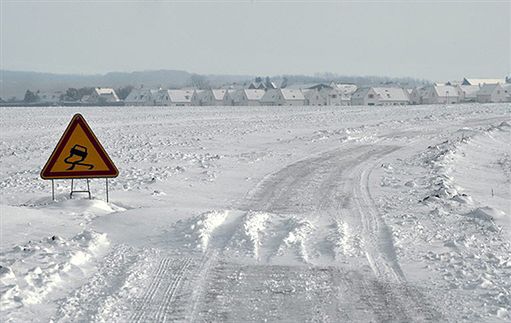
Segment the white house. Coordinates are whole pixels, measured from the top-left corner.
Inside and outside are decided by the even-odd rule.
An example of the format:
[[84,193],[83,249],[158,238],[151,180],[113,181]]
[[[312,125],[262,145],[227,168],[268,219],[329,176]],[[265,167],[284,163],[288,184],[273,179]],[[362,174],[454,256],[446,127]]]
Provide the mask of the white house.
[[86,103],[97,104],[103,104],[120,102],[121,101],[118,97],[113,88],[102,88],[96,87],[88,97],[82,98],[82,101]]
[[328,97],[332,89],[332,87],[328,85],[322,84],[318,84],[301,91],[306,99],[306,105],[319,106],[324,106],[328,104]]
[[477,102],[483,103],[498,102],[509,102],[511,86],[499,84],[484,84],[481,88],[477,93]]
[[166,106],[170,105],[170,98],[168,94],[168,90],[166,90],[159,88],[161,89],[159,89],[155,91],[151,91],[152,105],[157,106]]
[[305,105],[306,101],[305,97],[300,89],[290,89],[287,88],[283,89],[273,89],[267,90],[261,99],[261,105],[280,106],[301,106]]
[[464,79],[461,85],[475,85],[482,86],[485,84],[505,84],[507,80],[503,79],[491,79],[471,78],[464,78]]
[[227,89],[210,89],[205,91],[199,95],[199,105],[206,106],[220,106],[224,105],[224,98],[227,93]]
[[504,89],[507,94],[507,102],[511,102],[511,83],[507,83],[503,85],[502,85]]
[[460,102],[460,91],[457,86],[447,85],[430,85],[418,90],[420,97],[418,102],[416,101],[415,90],[412,96],[412,101],[421,104],[454,104]]
[[402,88],[388,87],[375,87],[374,90],[378,94],[379,100],[380,105],[405,105],[410,103],[409,96],[407,90]]
[[163,105],[170,106],[191,106],[192,104],[192,97],[194,93],[194,90],[188,89],[184,90],[166,90],[164,93],[164,97],[166,100]]
[[193,106],[201,106],[202,101],[202,97],[206,90],[195,90],[192,96],[192,98],[191,102]]
[[351,99],[351,105],[378,105],[378,101],[377,94],[374,90],[373,88],[367,87],[365,88],[360,88],[352,94]]
[[421,87],[417,87],[413,89],[409,96],[411,104],[423,104],[423,98],[427,96],[427,92],[429,91],[427,86],[423,86]]
[[136,106],[145,106],[156,105],[156,97],[158,94],[159,90],[155,89],[139,88],[133,88],[130,94],[124,99],[125,105]]
[[476,102],[477,100],[477,94],[480,89],[480,85],[457,85],[458,92],[460,96],[460,102]]
[[223,101],[223,105],[226,106],[239,106],[240,104],[242,89],[234,90],[236,89],[229,89],[225,95]]
[[410,99],[406,90],[402,88],[386,87],[370,87],[368,88],[361,88],[354,92],[351,97],[351,105],[405,105],[410,103]]
[[235,92],[229,94],[233,101],[233,105],[246,106],[261,106],[261,100],[264,95],[267,91],[260,89],[242,89]]
[[338,106],[346,106],[351,105],[351,95],[357,90],[357,86],[353,84],[339,84],[331,81],[330,86],[332,88],[327,97],[327,105]]
[[236,95],[237,90],[233,89],[228,89],[224,96],[222,105],[225,106],[231,106],[240,105],[236,103],[240,100],[239,99]]

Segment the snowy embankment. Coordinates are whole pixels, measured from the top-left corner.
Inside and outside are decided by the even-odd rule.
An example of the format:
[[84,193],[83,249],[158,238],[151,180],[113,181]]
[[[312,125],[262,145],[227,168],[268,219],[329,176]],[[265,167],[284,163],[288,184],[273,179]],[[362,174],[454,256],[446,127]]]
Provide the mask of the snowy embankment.
[[15,322],[32,320],[120,322],[175,321],[340,321],[508,321],[511,317],[511,251],[509,231],[511,191],[509,104],[445,106],[371,107],[191,107],[97,107],[79,108],[120,170],[120,177],[110,182],[112,203],[104,203],[104,180],[91,180],[93,201],[80,196],[69,201],[69,181],[56,181],[57,202],[50,201],[50,184],[38,178],[40,170],[76,108],[41,108],[3,109],[1,122],[0,169],[1,218],[0,283],[2,320]]
[[409,279],[419,281],[429,276],[430,283],[445,293],[443,297],[450,308],[457,310],[461,319],[484,320],[490,317],[506,321],[511,318],[511,241],[509,231],[509,222],[511,218],[511,195],[509,154],[511,150],[511,128],[508,121],[498,121],[492,126],[482,125],[460,127],[442,142],[428,146],[426,150],[408,158],[383,165],[381,185],[386,194],[380,198],[387,223],[391,225],[398,254],[405,271],[409,272]]

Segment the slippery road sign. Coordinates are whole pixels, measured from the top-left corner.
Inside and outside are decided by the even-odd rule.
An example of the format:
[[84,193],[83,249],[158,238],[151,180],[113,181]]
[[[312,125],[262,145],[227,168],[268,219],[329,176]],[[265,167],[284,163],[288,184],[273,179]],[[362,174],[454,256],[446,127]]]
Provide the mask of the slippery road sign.
[[46,164],[41,172],[42,179],[63,179],[86,178],[109,178],[118,176],[118,171],[106,152],[90,128],[81,114],[75,114],[57,145]]

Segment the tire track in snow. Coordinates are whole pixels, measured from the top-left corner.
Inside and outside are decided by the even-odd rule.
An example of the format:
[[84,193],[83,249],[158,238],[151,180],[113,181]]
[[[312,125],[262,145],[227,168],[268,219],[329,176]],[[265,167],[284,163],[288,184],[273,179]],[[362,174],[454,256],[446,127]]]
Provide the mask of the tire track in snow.
[[403,273],[398,263],[393,243],[391,230],[385,224],[383,220],[379,215],[373,199],[369,191],[369,177],[374,167],[368,170],[364,170],[359,174],[360,178],[359,185],[354,187],[354,192],[359,198],[355,200],[355,205],[362,220],[362,224],[365,240],[367,258],[373,270],[378,277],[393,281],[404,282],[405,278]]
[[187,257],[182,263],[175,276],[171,282],[167,287],[164,293],[163,299],[155,316],[155,322],[166,322],[168,313],[171,305],[175,297],[182,280],[186,271],[187,271],[192,259]]
[[161,284],[164,278],[163,274],[169,269],[170,258],[165,258],[160,260],[158,267],[155,272],[154,277],[147,289],[146,292],[140,301],[140,303],[134,314],[132,316],[129,321],[132,322],[142,322],[142,319],[146,313],[148,306],[153,299]]
[[[370,192],[370,177],[372,172],[380,163],[383,158],[394,153],[403,147],[390,145],[369,146],[365,145],[345,150],[333,150],[290,165],[267,177],[249,195],[241,208],[263,212],[273,212],[272,218],[281,217],[285,214],[290,214],[297,218],[309,219],[313,217],[319,219],[319,225],[337,225],[342,233],[336,234],[340,240],[336,246],[343,251],[344,260],[358,268],[358,261],[354,257],[365,255],[367,269],[371,268],[374,275],[368,271],[355,275],[352,284],[361,288],[353,292],[363,299],[362,310],[377,320],[410,321],[442,317],[427,301],[420,291],[408,285],[396,257],[391,233],[381,217]],[[303,238],[303,246],[315,245],[304,239],[319,239],[310,233]],[[362,229],[360,240],[353,233]],[[277,219],[272,225],[283,223]],[[408,309],[414,309],[416,313],[411,313]],[[362,249],[360,253],[355,251],[356,248]],[[276,230],[281,231],[287,229],[283,227]]]

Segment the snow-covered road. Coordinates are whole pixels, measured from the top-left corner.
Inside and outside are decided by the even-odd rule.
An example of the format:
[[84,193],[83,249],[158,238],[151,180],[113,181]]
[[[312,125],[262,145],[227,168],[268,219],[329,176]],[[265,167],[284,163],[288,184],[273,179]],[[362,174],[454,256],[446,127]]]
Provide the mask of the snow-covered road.
[[[5,109],[2,114],[2,201],[1,300],[3,318],[8,321],[86,321],[109,322],[218,321],[354,321],[359,322],[410,321],[511,320],[510,199],[510,104],[474,105],[449,106],[317,108],[312,107],[154,108],[87,108],[81,110],[121,171],[120,177],[112,182],[111,203],[102,202],[102,181],[93,182],[95,200],[68,200],[66,181],[59,182],[57,202],[49,201],[47,183],[37,178],[41,166],[74,110],[66,108],[25,109]],[[472,182],[469,165],[476,165],[477,173]]]

